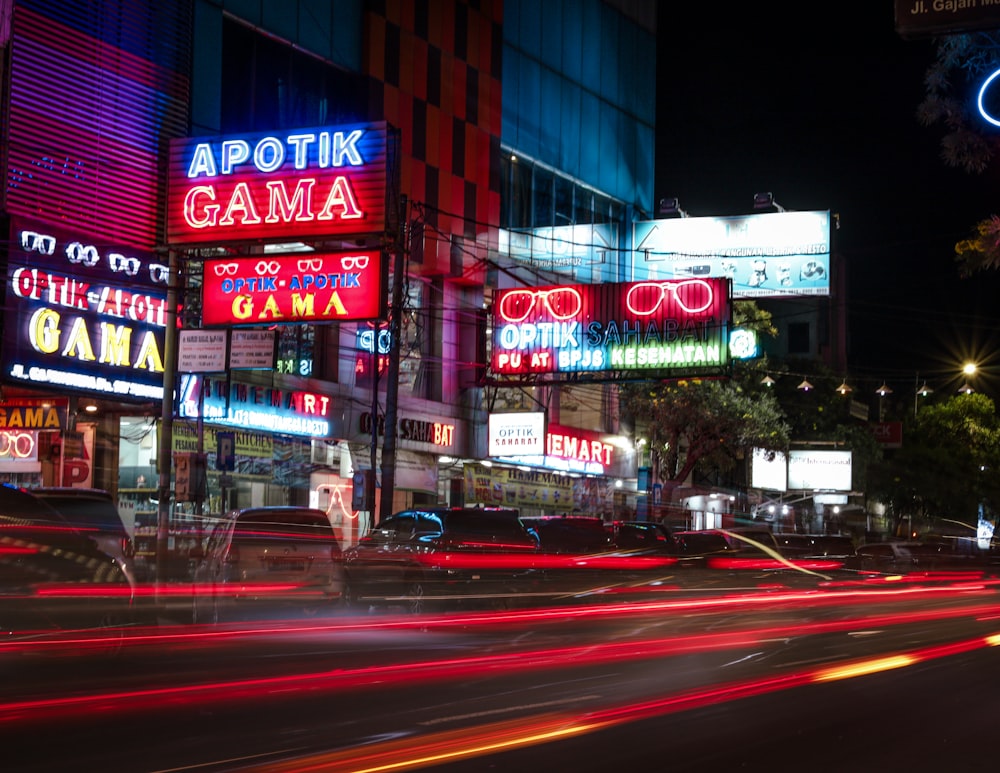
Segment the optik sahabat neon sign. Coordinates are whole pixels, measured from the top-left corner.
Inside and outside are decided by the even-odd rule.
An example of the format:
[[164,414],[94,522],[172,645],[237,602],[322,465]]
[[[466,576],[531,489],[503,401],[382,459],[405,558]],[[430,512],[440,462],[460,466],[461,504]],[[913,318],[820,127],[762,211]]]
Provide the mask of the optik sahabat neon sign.
[[725,278],[686,279],[593,285],[568,285],[511,289],[498,292],[494,299],[492,369],[498,375],[527,375],[642,371],[646,373],[685,374],[718,370],[729,363],[728,333],[731,325],[730,282]]

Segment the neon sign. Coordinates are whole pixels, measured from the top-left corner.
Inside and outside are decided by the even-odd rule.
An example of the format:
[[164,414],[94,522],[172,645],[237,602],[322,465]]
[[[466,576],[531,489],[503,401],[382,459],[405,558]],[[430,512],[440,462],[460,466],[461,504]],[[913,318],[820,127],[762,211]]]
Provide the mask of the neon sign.
[[527,375],[644,370],[651,372],[694,373],[721,368],[729,363],[730,283],[724,278],[693,278],[616,284],[556,286],[499,291],[494,304],[492,368],[498,375]]
[[204,389],[202,396],[203,420],[215,424],[295,436],[326,437],[331,431],[332,400],[328,395],[300,390],[283,390],[237,382],[233,383],[224,378],[216,379],[204,379],[198,374],[182,374],[178,413],[181,418],[198,419],[199,389]]
[[168,240],[172,245],[255,239],[305,238],[312,236],[356,235],[384,230],[385,208],[387,128],[384,122],[344,127],[300,129],[292,132],[175,140],[170,145],[168,216]]
[[[499,453],[495,455],[515,462],[531,466],[540,466],[551,469],[589,474],[606,474],[615,461],[615,445],[609,441],[607,436],[581,429],[550,424],[545,432],[545,456],[533,455],[522,449],[519,453]],[[528,417],[533,414],[521,414]]]
[[18,431],[0,431],[0,459],[16,459],[21,460],[37,458],[36,432]]
[[977,99],[977,107],[980,114],[989,124],[1000,127],[1000,119],[995,118],[988,112],[984,106],[984,96],[991,85],[1000,74],[1000,69],[995,71],[985,80],[980,88]]
[[309,253],[290,256],[248,257],[206,261],[203,282],[203,325],[271,324],[372,319],[384,316],[386,299],[383,262],[377,249],[350,253]]
[[44,384],[135,399],[162,399],[164,332],[169,319],[166,297],[168,269],[157,257],[132,250],[100,247],[74,235],[67,235],[39,225],[16,222],[12,225],[14,237],[8,267],[8,301],[16,322],[7,326],[4,350],[4,373],[14,381]]

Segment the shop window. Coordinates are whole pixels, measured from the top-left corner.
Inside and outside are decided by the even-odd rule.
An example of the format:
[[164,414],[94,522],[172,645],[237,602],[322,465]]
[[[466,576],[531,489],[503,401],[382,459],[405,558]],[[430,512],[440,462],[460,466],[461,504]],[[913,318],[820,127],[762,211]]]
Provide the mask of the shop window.
[[534,178],[533,219],[531,227],[552,226],[554,217],[554,176],[550,171],[536,167]]

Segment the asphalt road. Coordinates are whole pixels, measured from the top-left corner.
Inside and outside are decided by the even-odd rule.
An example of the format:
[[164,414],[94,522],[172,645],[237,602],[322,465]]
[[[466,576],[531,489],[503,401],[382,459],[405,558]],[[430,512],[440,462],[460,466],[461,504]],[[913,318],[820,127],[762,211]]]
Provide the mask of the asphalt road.
[[711,587],[608,588],[514,610],[429,616],[339,613],[305,620],[270,618],[251,623],[211,626],[163,625],[132,633],[114,658],[76,642],[0,644],[0,744],[6,769],[24,771],[410,770],[428,767],[450,770],[588,771],[625,770],[963,770],[994,769],[993,730],[1000,715],[1000,598],[993,580],[969,575],[802,584],[771,574],[717,577]]

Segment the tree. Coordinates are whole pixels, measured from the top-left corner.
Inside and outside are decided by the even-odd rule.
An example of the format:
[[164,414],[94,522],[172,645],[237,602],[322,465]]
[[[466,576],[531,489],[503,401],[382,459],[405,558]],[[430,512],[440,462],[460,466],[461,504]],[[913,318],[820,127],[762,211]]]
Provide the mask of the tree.
[[977,223],[970,238],[958,242],[955,247],[955,257],[961,276],[968,277],[982,270],[995,270],[1000,267],[1000,217],[994,215]]
[[[752,394],[733,381],[682,380],[674,382],[625,384],[621,387],[622,416],[649,440],[654,476],[671,492],[685,481],[697,466],[704,472],[730,470],[735,466],[737,458],[756,447],[785,452],[789,441],[789,430],[777,401],[767,390]],[[673,497],[664,495],[664,500],[669,502]]]
[[903,448],[887,453],[883,462],[872,466],[868,489],[869,497],[884,503],[898,533],[900,525],[907,516],[922,519],[939,516],[975,525],[980,504],[994,509],[1000,502],[1000,482],[995,474],[1000,467],[1000,425],[993,401],[983,394],[961,394],[936,405],[926,406],[904,427]]
[[[963,169],[970,174],[981,174],[988,169],[1000,151],[1000,138],[981,132],[982,121],[972,108],[968,93],[995,67],[1000,56],[1000,32],[985,31],[968,34],[943,36],[937,40],[935,60],[925,76],[926,94],[917,111],[918,121],[925,126],[942,125],[945,130],[941,140],[942,158],[946,165]],[[975,224],[969,238],[955,244],[955,257],[961,276],[969,277],[979,271],[1000,269],[1000,218],[994,215]]]
[[941,140],[942,158],[947,165],[978,174],[986,171],[1000,146],[998,139],[988,136],[978,129],[981,123],[971,108],[967,94],[991,68],[995,67],[1000,51],[1000,32],[986,31],[967,34],[943,36],[937,40],[935,60],[925,75],[926,94],[917,111],[918,122],[926,126],[943,125],[945,132]]

